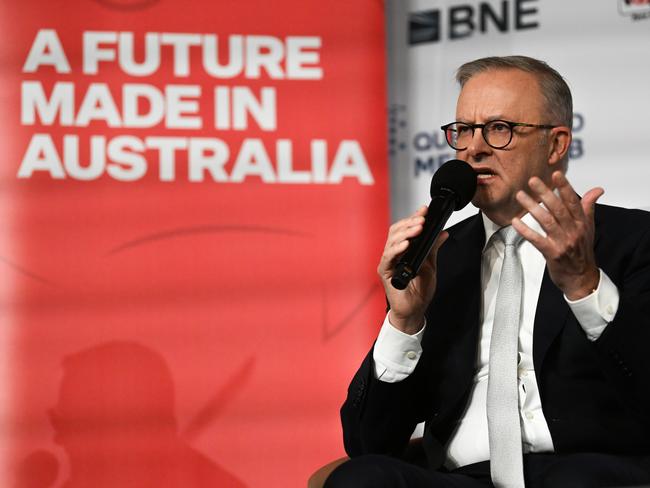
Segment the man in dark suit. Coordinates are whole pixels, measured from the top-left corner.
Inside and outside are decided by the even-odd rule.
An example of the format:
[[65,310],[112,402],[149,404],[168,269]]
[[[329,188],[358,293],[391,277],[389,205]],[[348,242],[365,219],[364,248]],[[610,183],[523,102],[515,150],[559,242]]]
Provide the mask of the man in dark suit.
[[[565,176],[571,139],[572,103],[569,88],[557,72],[541,61],[521,56],[480,59],[463,65],[456,75],[461,86],[455,122],[443,127],[448,142],[478,173],[478,188],[472,202],[481,212],[441,233],[418,277],[402,292],[390,285],[394,263],[422,229],[426,207],[391,226],[378,269],[389,303],[389,311],[373,348],[352,381],[341,412],[346,450],[352,459],[333,471],[325,487],[518,487],[570,487],[630,486],[650,483],[650,353],[650,213],[595,204],[604,191],[596,187],[579,198]],[[493,333],[500,325],[498,294],[505,247],[500,230],[510,227],[523,239],[514,245],[521,278],[515,360],[512,365],[516,416],[517,446],[498,461],[515,475],[503,477],[494,459],[504,435],[490,418],[490,394],[499,416],[501,398],[488,390],[497,370],[492,358],[499,355]],[[423,444],[426,460],[419,466],[401,460],[415,425],[425,421]]]

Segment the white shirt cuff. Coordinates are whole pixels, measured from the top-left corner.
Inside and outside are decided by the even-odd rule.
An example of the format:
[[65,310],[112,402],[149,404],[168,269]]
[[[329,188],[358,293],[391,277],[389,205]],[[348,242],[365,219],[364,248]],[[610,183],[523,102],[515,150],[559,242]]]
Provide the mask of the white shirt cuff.
[[415,368],[422,353],[421,341],[426,325],[426,321],[421,330],[413,335],[406,334],[393,327],[389,320],[389,314],[387,314],[381,328],[373,350],[376,378],[382,381],[391,383],[401,381],[409,376]]
[[581,326],[585,332],[589,340],[594,341],[598,339],[607,326],[614,318],[618,309],[620,296],[617,287],[603,271],[599,269],[600,273],[600,278],[598,286],[590,295],[575,301],[569,300],[566,296],[564,297]]

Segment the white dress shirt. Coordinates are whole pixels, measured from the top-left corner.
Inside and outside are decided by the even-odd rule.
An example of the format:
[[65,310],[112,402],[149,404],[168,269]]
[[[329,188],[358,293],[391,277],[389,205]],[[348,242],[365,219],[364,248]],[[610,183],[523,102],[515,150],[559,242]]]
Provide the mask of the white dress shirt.
[[[480,314],[481,327],[473,382],[467,406],[446,447],[446,466],[450,469],[489,459],[489,447],[486,406],[490,343],[498,285],[505,246],[501,240],[492,238],[500,227],[483,215],[486,239],[482,257],[481,270],[482,300]],[[554,452],[553,442],[543,412],[533,364],[533,328],[538,299],[546,263],[544,257],[530,242],[523,240],[517,249],[523,268],[523,298],[519,338],[519,401],[523,452]],[[415,368],[422,352],[421,341],[425,326],[414,335],[405,334],[390,325],[388,313],[379,333],[374,349],[373,356],[377,378],[386,382],[398,382],[410,375]],[[598,287],[593,293],[577,301],[566,300],[589,340],[596,340],[616,314],[619,300],[618,289],[601,269]],[[521,219],[530,227],[544,236],[544,232],[531,215],[527,214]],[[435,324],[437,328],[445,324]]]

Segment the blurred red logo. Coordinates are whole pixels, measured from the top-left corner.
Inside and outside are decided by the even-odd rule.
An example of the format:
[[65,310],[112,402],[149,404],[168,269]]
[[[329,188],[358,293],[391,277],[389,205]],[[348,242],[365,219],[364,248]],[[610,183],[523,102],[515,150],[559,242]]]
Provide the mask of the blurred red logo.
[[635,16],[640,13],[644,18],[646,13],[650,13],[650,0],[619,0],[619,10],[622,15],[631,15]]

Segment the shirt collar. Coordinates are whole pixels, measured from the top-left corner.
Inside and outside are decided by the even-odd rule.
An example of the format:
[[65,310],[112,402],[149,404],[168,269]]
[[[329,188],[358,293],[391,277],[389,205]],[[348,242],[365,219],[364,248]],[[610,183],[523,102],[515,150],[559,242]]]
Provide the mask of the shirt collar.
[[[490,242],[490,240],[495,233],[502,227],[500,226],[489,219],[485,214],[486,213],[481,212],[485,233],[485,243],[483,248],[483,252]],[[533,230],[546,237],[546,234],[539,223],[538,223],[530,213],[526,213],[523,217],[521,217],[522,222],[529,226]],[[543,203],[539,204],[544,207]]]

